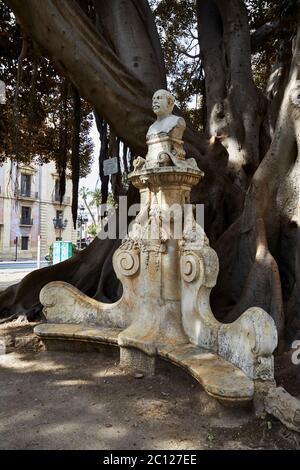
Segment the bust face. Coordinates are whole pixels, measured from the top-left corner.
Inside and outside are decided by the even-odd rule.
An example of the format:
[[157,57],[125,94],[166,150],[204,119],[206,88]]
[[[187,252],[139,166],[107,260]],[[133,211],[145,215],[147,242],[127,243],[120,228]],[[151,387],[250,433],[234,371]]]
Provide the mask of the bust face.
[[153,111],[157,116],[161,116],[162,117],[167,116],[171,114],[174,106],[173,102],[171,100],[170,94],[165,90],[159,90],[154,93],[152,100],[152,107]]

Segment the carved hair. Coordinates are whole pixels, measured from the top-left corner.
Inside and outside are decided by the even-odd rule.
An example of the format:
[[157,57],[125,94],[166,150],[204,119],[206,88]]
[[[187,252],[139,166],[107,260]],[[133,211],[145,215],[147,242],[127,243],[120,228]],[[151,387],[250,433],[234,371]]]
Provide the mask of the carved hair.
[[167,97],[167,98],[169,105],[170,105],[174,106],[175,104],[175,99],[173,95],[167,90],[163,89],[160,89],[155,92],[153,96],[157,93],[159,92],[163,92]]

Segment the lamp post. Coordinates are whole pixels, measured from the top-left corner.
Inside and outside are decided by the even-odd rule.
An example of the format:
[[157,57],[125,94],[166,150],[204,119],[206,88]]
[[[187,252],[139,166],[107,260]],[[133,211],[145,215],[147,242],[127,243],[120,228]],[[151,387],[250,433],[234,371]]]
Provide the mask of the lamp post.
[[68,221],[67,219],[63,220],[60,218],[53,218],[53,224],[55,229],[60,229],[59,236],[60,241],[62,238],[62,230],[64,230],[67,226]]
[[82,230],[83,224],[87,223],[88,222],[88,218],[86,214],[84,214],[84,211],[85,209],[83,205],[80,205],[78,215],[77,221],[78,219],[78,225],[80,229],[80,235],[79,248],[81,251],[82,247]]

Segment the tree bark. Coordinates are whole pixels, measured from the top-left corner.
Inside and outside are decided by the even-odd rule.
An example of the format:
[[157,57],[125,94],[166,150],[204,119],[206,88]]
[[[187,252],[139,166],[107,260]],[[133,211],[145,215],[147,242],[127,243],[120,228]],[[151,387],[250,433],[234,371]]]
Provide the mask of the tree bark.
[[[221,237],[216,246],[221,262],[219,281],[215,294],[215,305],[221,308],[216,296],[223,296],[225,290],[231,293],[227,300],[224,310],[233,308],[227,318],[228,322],[236,318],[243,310],[255,304],[269,312],[276,322],[279,334],[283,334],[286,321],[290,339],[299,333],[299,227],[299,203],[300,189],[299,185],[300,105],[300,89],[299,85],[300,71],[299,55],[300,51],[300,28],[294,41],[293,56],[288,82],[285,90],[270,148],[257,170],[254,176],[246,197],[243,213],[240,219]],[[230,245],[230,252],[224,260],[224,250]],[[284,288],[285,298],[282,298],[282,284]]]
[[228,172],[234,183],[241,188],[241,197],[243,198],[251,177],[259,162],[259,140],[262,111],[260,107],[259,95],[253,83],[251,64],[250,34],[247,17],[247,13],[243,0],[235,0],[221,1],[197,0],[197,10],[200,47],[207,84],[206,89],[208,130],[210,136],[219,136],[229,155],[228,166]]

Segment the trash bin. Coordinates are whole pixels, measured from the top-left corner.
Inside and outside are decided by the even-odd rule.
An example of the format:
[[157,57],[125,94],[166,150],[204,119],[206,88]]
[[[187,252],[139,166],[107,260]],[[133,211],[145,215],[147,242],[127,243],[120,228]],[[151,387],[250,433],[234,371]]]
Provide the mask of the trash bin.
[[56,264],[65,260],[69,258],[73,255],[73,251],[72,242],[70,241],[55,241],[57,242],[53,242],[53,264]]

